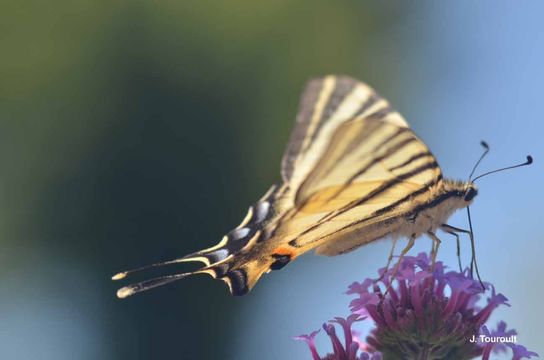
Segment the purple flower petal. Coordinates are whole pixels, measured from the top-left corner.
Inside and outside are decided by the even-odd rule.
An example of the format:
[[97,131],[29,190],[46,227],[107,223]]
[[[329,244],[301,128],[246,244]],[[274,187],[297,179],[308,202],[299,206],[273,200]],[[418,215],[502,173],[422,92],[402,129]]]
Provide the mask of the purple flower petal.
[[530,351],[527,350],[524,346],[510,343],[506,345],[508,346],[512,349],[513,353],[513,359],[511,360],[519,360],[525,358],[532,358],[532,356],[540,357],[537,353]]
[[294,339],[297,340],[306,342],[306,343],[310,349],[312,356],[313,360],[320,360],[315,344],[315,339],[316,335],[320,332],[319,328],[318,330],[312,332],[308,335],[303,335],[295,336]]
[[345,319],[341,317],[335,317],[335,319],[330,321],[336,323],[337,323],[343,328],[345,340],[345,348],[348,350],[353,341],[353,337],[351,329],[352,324],[355,322],[364,320],[367,317],[360,317],[358,313],[357,315],[356,313],[350,315]]
[[368,288],[372,285],[373,281],[372,279],[367,278],[361,283],[357,282],[353,282],[348,288],[348,291],[345,293],[349,295],[354,294],[364,294],[368,293]]
[[380,300],[378,295],[374,293],[367,293],[365,294],[361,294],[359,298],[351,301],[350,306],[352,312],[362,315],[368,315],[367,308],[368,305],[374,305],[378,304]]
[[[509,305],[508,300],[503,294],[497,293],[495,287],[489,283],[482,283],[472,278],[468,269],[461,272],[451,271],[445,272],[446,267],[438,260],[431,271],[430,258],[424,252],[414,256],[406,256],[400,263],[394,278],[392,269],[379,269],[379,280],[365,279],[362,283],[354,282],[349,286],[347,294],[357,297],[350,302],[351,315],[346,318],[336,318],[329,324],[322,325],[331,340],[334,352],[324,358],[331,359],[355,360],[360,350],[359,359],[372,360],[382,360],[382,353],[397,354],[399,358],[415,358],[424,351],[431,358],[443,358],[448,354],[457,354],[464,358],[480,357],[484,360],[488,360],[491,354],[512,349],[514,360],[533,357],[538,355],[515,343],[516,330],[507,328],[506,322],[499,322],[494,331],[485,325],[493,311],[500,305]],[[366,344],[360,343],[352,327],[353,323],[362,319],[360,315],[368,315],[374,322],[375,327],[366,338]],[[313,343],[314,334],[299,337],[310,345],[315,360],[318,356]],[[339,324],[344,331],[345,347],[339,340],[333,323]],[[489,296],[484,307],[479,302],[483,296]],[[473,335],[478,337],[478,342],[466,341]],[[484,343],[478,335],[483,335],[488,338]]]
[[346,355],[345,350],[340,342],[336,334],[336,331],[334,325],[323,323],[323,328],[327,334],[330,338],[333,346],[334,353],[337,357],[343,359]]

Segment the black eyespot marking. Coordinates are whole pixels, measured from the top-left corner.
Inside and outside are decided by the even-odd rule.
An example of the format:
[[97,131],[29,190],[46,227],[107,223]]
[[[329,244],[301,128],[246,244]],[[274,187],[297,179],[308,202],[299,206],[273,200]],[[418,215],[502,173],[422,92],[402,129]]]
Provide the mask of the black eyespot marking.
[[235,296],[241,296],[246,294],[250,291],[247,285],[247,275],[244,269],[237,269],[236,270],[230,271],[226,276],[230,279],[232,288],[232,294]]
[[272,257],[276,260],[271,264],[270,269],[273,270],[279,270],[283,268],[285,266],[291,261],[291,257],[289,255],[285,255],[273,254]]
[[465,201],[471,201],[477,194],[478,193],[476,189],[471,187],[466,191],[464,198]]

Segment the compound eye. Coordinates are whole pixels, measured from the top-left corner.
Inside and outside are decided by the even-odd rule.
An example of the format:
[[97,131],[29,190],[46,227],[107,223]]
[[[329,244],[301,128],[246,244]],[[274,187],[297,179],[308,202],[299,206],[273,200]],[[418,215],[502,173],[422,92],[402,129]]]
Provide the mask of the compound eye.
[[464,199],[467,202],[472,200],[477,194],[477,190],[471,187],[472,188],[469,188],[465,194]]

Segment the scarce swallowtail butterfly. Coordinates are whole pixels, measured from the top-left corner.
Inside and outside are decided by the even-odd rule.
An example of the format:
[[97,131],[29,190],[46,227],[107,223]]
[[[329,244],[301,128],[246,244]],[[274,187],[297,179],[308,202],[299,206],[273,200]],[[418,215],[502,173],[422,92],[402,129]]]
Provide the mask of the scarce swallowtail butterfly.
[[243,295],[251,290],[264,273],[280,269],[299,256],[314,248],[317,254],[331,256],[346,253],[364,245],[386,237],[396,238],[405,237],[410,240],[401,255],[407,252],[419,236],[426,234],[434,240],[433,254],[434,258],[440,241],[434,233],[439,229],[454,234],[463,230],[447,225],[447,220],[454,211],[468,206],[479,192],[472,181],[455,181],[443,178],[439,165],[427,146],[412,132],[404,118],[370,87],[347,76],[327,76],[309,81],[302,95],[295,126],[281,164],[281,181],[271,187],[263,197],[249,208],[247,215],[240,225],[225,235],[217,245],[177,259],[117,274],[112,280],[119,280],[133,272],[183,262],[197,262],[203,265],[195,271],[159,277],[121,288],[116,294],[121,298],[197,274],[207,274],[226,283],[233,295]]

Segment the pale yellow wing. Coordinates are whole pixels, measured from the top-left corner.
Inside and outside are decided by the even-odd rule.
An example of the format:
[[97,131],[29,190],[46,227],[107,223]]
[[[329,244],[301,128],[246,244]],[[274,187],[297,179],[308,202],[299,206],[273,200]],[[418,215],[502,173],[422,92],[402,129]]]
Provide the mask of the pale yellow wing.
[[289,239],[289,244],[303,252],[316,247],[319,254],[332,255],[350,250],[358,246],[388,235],[396,230],[404,220],[402,216],[414,211],[418,205],[423,203],[430,198],[430,192],[442,178],[439,166],[427,147],[406,127],[373,118],[359,118],[343,122],[332,135],[320,158],[298,187],[295,201],[296,211],[283,225],[282,230],[285,237]]
[[396,112],[390,109],[388,102],[382,98],[369,86],[346,76],[336,76],[332,75],[313,80],[309,82],[301,98],[296,124],[282,161],[282,175],[284,182],[289,184],[292,189],[297,189],[323,157],[331,139],[340,126],[346,122],[363,118],[373,118],[395,124],[400,127],[408,127],[406,121]]
[[[408,128],[399,126],[373,118],[362,118],[345,122],[338,127],[336,131],[329,140],[322,157],[316,163],[305,179],[299,185],[296,196],[296,203],[301,205],[316,192],[328,188],[338,188],[339,192],[345,187],[358,182],[376,181],[385,182],[396,179],[401,182],[405,180],[417,184],[426,184],[430,178],[441,177],[441,173],[436,161],[426,146]],[[422,171],[417,171],[418,167],[423,166]]]

